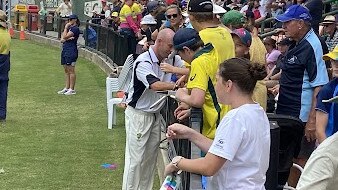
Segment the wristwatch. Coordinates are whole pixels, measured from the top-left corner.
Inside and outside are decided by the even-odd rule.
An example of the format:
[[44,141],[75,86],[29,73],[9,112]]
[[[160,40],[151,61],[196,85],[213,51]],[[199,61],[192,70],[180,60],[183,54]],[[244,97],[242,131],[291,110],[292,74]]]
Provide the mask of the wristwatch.
[[177,165],[178,165],[178,164],[182,159],[184,157],[181,156],[177,156],[173,158],[171,163],[178,169],[179,169]]
[[178,84],[175,83],[173,90],[174,91],[178,90],[179,87]]

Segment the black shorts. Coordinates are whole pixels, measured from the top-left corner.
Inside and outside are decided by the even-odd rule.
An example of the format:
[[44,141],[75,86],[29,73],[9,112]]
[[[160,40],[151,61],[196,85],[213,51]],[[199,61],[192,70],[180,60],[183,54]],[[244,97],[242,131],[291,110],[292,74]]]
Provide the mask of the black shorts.
[[75,66],[78,56],[78,53],[76,52],[70,52],[62,51],[61,56],[61,65],[66,65]]

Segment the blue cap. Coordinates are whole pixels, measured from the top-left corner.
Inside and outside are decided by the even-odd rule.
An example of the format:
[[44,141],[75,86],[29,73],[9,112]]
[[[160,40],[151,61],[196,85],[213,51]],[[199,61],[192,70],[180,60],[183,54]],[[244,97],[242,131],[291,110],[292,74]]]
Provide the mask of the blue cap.
[[77,15],[73,14],[69,16],[68,19],[78,19]]
[[180,28],[175,34],[173,38],[174,49],[177,50],[182,50],[184,46],[189,47],[200,41],[201,39],[197,31],[193,29],[189,28]]
[[243,28],[238,28],[240,29],[236,29],[231,32],[232,35],[236,35],[240,38],[241,42],[247,46],[248,47],[250,47],[252,42],[252,37],[250,33],[250,32]]
[[277,16],[275,19],[281,22],[287,22],[293,20],[298,20],[311,21],[312,19],[311,14],[310,16],[309,10],[305,7],[301,5],[292,5],[282,14]]

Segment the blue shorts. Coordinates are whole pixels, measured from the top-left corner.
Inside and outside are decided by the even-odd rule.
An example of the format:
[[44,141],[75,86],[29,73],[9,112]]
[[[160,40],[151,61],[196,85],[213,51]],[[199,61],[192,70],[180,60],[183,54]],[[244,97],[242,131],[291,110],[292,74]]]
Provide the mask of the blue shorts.
[[61,56],[61,65],[66,65],[75,66],[78,56],[78,52],[74,52],[62,51]]

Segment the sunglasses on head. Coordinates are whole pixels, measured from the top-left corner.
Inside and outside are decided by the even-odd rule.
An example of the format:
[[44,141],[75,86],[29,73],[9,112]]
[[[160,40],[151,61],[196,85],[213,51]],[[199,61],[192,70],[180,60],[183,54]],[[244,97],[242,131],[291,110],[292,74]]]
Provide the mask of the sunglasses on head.
[[171,15],[166,15],[166,17],[167,19],[176,18],[178,17],[178,14],[173,14]]

